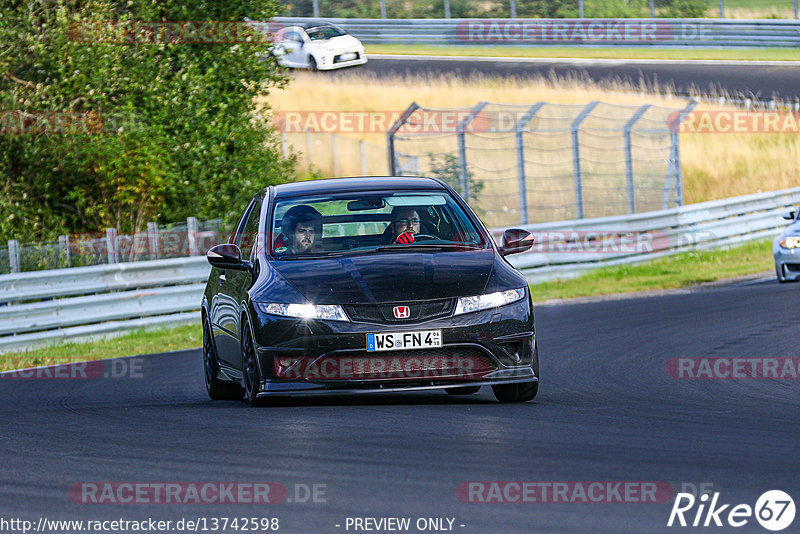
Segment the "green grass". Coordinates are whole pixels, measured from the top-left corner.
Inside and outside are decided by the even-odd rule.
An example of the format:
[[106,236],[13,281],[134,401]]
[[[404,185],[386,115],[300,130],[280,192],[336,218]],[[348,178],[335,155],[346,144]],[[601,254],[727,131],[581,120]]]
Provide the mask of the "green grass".
[[688,59],[725,60],[796,61],[800,61],[800,50],[796,49],[771,48],[727,49],[675,49],[642,47],[638,48],[628,47],[582,48],[576,47],[528,47],[506,46],[468,46],[458,47],[452,46],[372,44],[367,46],[367,54],[395,54],[461,56],[479,56],[549,58],[593,58],[616,59],[665,59],[684,60]]
[[137,330],[125,335],[86,343],[70,342],[24,352],[0,354],[0,371],[46,365],[94,360],[117,357],[202,347],[202,330],[199,320],[196,324],[184,325],[179,327],[149,331]]
[[[530,286],[536,303],[548,300],[683,287],[725,278],[762,272],[773,268],[770,239],[746,244],[736,248],[706,252],[688,252],[643,264],[601,268],[574,279],[553,281]],[[195,348],[202,346],[202,329],[199,323],[174,328],[148,331],[139,330],[126,335],[87,343],[66,343],[20,353],[0,354],[0,370],[18,369],[30,367]]]
[[542,302],[547,300],[602,295],[685,287],[705,282],[762,272],[775,268],[771,251],[771,240],[760,240],[725,250],[687,252],[637,265],[626,265],[600,268],[574,279],[550,281],[530,286],[535,302]]

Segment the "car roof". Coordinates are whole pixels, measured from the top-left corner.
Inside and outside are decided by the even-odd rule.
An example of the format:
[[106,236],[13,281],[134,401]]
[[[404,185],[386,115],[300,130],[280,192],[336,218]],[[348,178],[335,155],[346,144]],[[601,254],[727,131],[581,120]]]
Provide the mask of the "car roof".
[[280,184],[273,186],[275,191],[275,198],[281,198],[306,195],[327,194],[345,192],[387,190],[399,189],[404,190],[432,190],[443,191],[447,189],[438,179],[423,177],[372,177],[354,177],[313,180]]

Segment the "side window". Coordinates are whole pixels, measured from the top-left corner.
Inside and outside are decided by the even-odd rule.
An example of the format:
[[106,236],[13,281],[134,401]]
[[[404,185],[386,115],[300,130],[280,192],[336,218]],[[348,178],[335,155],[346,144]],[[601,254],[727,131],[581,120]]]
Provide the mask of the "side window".
[[257,242],[259,222],[260,218],[262,201],[258,198],[253,201],[246,223],[237,238],[237,243],[240,248],[243,259],[252,259],[252,252]]
[[302,37],[298,32],[294,31],[288,31],[283,37],[287,40],[298,42],[303,42],[303,38]]

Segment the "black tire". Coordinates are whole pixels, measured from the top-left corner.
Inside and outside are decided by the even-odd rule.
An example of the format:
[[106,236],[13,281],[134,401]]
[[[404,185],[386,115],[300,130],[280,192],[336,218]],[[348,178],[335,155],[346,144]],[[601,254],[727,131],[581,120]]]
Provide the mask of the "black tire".
[[223,381],[217,378],[219,369],[219,365],[208,321],[204,317],[203,322],[203,354],[205,383],[207,392],[209,396],[212,400],[241,400],[244,393],[243,389],[237,384]]
[[[539,381],[532,382],[527,382],[512,384],[504,384],[492,386],[493,392],[497,400],[502,403],[515,402],[526,402],[534,399],[538,393]],[[539,368],[538,343],[534,348],[534,352],[531,364],[535,375],[540,378]]]
[[257,397],[260,388],[261,376],[256,359],[254,343],[248,320],[245,318],[242,325],[241,347],[243,362],[244,388],[244,395],[246,400],[253,406],[261,406],[262,400]]
[[312,72],[317,72],[318,68],[317,63],[315,59],[312,55],[309,55],[309,67]]
[[450,395],[468,395],[476,393],[480,390],[480,386],[463,386],[465,387],[449,388],[445,389],[446,393]]

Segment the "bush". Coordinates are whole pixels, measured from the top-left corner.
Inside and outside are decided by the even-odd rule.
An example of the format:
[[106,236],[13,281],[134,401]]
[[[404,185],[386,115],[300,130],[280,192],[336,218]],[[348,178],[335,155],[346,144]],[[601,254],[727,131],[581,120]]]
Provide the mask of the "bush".
[[[238,217],[246,201],[257,189],[286,179],[292,173],[293,161],[283,161],[268,118],[256,115],[253,98],[287,81],[273,58],[262,60],[256,54],[268,52],[269,43],[101,42],[94,34],[77,31],[86,21],[242,21],[246,17],[265,21],[278,9],[273,0],[237,0],[232,2],[121,0],[7,0],[0,5],[0,38],[5,46],[0,58],[0,125],[0,243],[11,237],[23,241],[51,239],[59,234],[93,232],[110,226],[125,234],[142,230],[148,221],[165,222],[196,216],[201,219]],[[45,132],[41,122],[52,123],[56,113],[64,113],[69,126]]]

